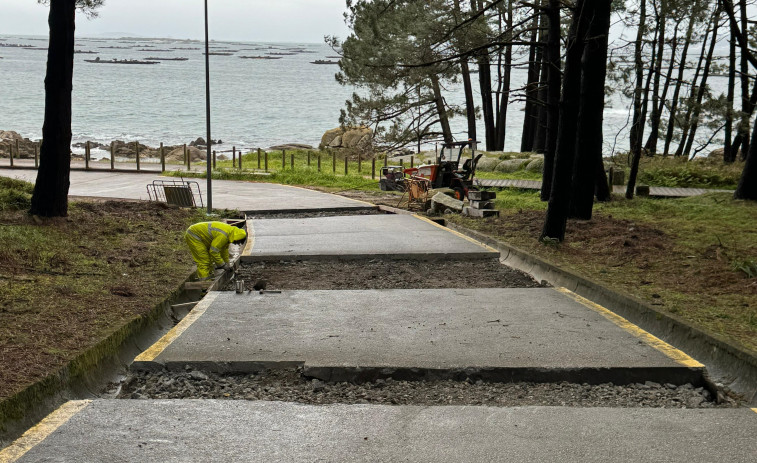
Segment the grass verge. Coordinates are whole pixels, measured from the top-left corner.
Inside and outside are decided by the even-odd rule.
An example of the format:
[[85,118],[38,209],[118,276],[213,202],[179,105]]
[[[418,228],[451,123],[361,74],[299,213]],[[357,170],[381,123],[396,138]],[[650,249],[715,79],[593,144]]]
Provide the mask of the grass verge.
[[179,287],[192,270],[193,263],[183,240],[183,232],[191,223],[207,219],[202,212],[171,207],[161,203],[126,202],[82,202],[70,204],[69,217],[50,220],[42,225],[36,225],[26,213],[31,185],[0,178],[0,240],[3,244],[0,254],[0,401],[49,376],[132,320],[142,317]]
[[538,192],[498,191],[497,206],[502,211],[499,219],[476,220],[455,216],[448,217],[453,222],[485,233],[623,293],[630,294],[660,309],[681,317],[696,325],[716,333],[752,351],[757,351],[757,263],[757,204],[733,200],[729,194],[715,193],[684,199],[657,199],[637,198],[630,201],[617,197],[611,202],[596,205],[592,221],[569,221],[565,242],[558,245],[545,245],[537,240],[544,222],[546,205],[539,200]]

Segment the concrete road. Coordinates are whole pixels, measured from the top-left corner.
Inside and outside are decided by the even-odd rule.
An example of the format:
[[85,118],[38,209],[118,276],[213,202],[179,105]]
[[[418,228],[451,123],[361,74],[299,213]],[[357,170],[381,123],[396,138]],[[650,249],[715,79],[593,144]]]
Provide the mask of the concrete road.
[[354,259],[358,258],[435,259],[471,259],[499,257],[499,252],[482,244],[421,218],[410,215],[383,215],[372,215],[322,217],[301,219],[259,219],[248,221],[248,229],[254,236],[242,256],[242,261],[278,260],[283,259]]
[[636,328],[622,328],[600,311],[594,310],[551,288],[525,289],[490,289],[378,290],[324,291],[285,291],[279,294],[212,292],[175,331],[167,335],[162,346],[148,350],[136,359],[132,369],[182,369],[187,365],[211,371],[253,371],[266,367],[287,367],[304,365],[306,374],[332,381],[362,380],[390,376],[396,378],[476,378],[518,381],[563,381],[624,384],[649,380],[677,384],[700,383],[702,374],[702,365],[671,348],[655,344],[649,335]]
[[[361,209],[374,209],[372,205],[359,201],[302,188],[275,184],[219,180],[213,180],[213,208],[238,209],[243,212],[254,213],[300,211],[317,211]],[[146,184],[156,180],[180,180],[176,178],[145,174],[110,172],[93,172],[71,171],[70,196],[87,196],[108,198],[149,200]],[[0,176],[22,179],[33,183],[36,179],[36,170],[22,170],[0,169]],[[207,196],[205,179],[186,179],[198,182],[204,202]]]
[[98,401],[69,403],[57,412],[58,416],[0,455],[0,461],[14,450],[19,462],[172,462],[185,461],[264,462],[462,462],[632,462],[754,462],[757,454],[757,413],[748,409],[693,410],[671,409],[629,409],[542,407],[509,408],[444,406],[430,407],[351,405],[314,406],[268,402],[198,400],[174,401]]

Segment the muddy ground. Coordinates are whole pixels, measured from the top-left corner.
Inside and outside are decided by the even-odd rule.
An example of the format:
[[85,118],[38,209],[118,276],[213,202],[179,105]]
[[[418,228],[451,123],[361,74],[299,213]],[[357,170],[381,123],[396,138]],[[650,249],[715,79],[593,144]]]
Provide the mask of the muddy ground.
[[299,370],[269,370],[258,374],[238,375],[222,375],[188,370],[180,373],[171,372],[141,373],[131,377],[123,386],[119,397],[125,399],[232,399],[282,401],[312,404],[452,405],[523,406],[533,405],[540,406],[691,408],[736,407],[737,403],[727,397],[718,404],[707,389],[695,388],[689,384],[678,386],[651,382],[621,386],[610,384],[593,385],[566,383],[495,383],[463,381],[396,381],[391,379],[359,384],[345,383],[329,383],[304,377]]
[[[245,289],[288,290],[407,289],[472,288],[530,288],[543,286],[528,275],[501,264],[497,259],[470,261],[427,261],[374,259],[369,261],[287,261],[248,263],[242,264],[236,273],[236,279],[245,281]],[[223,290],[235,290],[235,282],[230,282]]]

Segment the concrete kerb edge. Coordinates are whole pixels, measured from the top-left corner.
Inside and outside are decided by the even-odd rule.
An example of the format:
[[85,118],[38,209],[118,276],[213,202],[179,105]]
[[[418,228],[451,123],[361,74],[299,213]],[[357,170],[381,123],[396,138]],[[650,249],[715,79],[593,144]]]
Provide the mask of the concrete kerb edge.
[[171,306],[185,294],[182,283],[161,302],[157,304],[147,313],[133,319],[87,350],[77,356],[53,373],[21,390],[0,402],[0,441],[17,437],[27,428],[53,411],[65,401],[76,396],[79,389],[89,390],[87,384],[105,376],[110,372],[117,370],[131,360],[133,351],[141,351],[140,339],[148,330],[174,323],[175,315]]
[[697,327],[673,315],[662,312],[629,295],[621,294],[569,271],[547,262],[524,251],[479,232],[447,222],[448,227],[500,250],[502,256],[500,260],[517,269],[530,274],[538,281],[545,281],[555,286],[562,286],[583,297],[602,305],[663,340],[683,350],[706,365],[708,375],[735,393],[743,395],[747,402],[757,406],[757,355],[745,350],[714,334]]
[[379,210],[378,206],[372,205],[358,205],[354,206],[343,206],[331,208],[301,208],[279,209],[251,210],[247,210],[239,211],[248,215],[257,215],[261,216],[281,214],[311,213],[326,212],[349,212],[356,211]]
[[240,261],[245,263],[262,262],[293,261],[348,261],[377,259],[386,260],[402,260],[411,259],[421,261],[439,261],[443,260],[466,261],[474,261],[482,259],[494,259],[499,257],[491,252],[483,251],[472,251],[465,253],[437,253],[433,254],[425,253],[388,253],[338,254],[320,254],[316,255],[300,254],[294,254],[258,255],[242,256]]

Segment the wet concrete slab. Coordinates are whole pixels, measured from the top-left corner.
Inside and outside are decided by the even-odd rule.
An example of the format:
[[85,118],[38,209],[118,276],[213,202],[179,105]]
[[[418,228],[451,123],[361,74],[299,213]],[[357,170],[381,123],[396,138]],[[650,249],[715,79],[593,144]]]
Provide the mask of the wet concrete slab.
[[[375,207],[367,203],[303,188],[267,183],[257,183],[237,181],[213,180],[213,207],[218,208],[237,209],[243,212],[254,213],[279,212],[303,212],[337,210],[350,210],[371,209]],[[113,172],[93,172],[71,171],[71,179],[70,196],[100,197],[104,198],[149,200],[147,185],[156,180],[170,181],[181,179],[176,177],[165,177],[149,174]],[[0,176],[22,179],[33,183],[36,179],[36,170],[22,170],[0,169]],[[204,204],[207,204],[206,180],[189,178],[184,180],[196,182],[201,190]]]
[[757,413],[748,409],[719,409],[715,410],[530,407],[503,408],[472,406],[438,406],[434,407],[355,405],[315,406],[276,402],[197,400],[152,401],[98,400],[88,403],[72,405],[73,411],[50,425],[50,434],[37,444],[32,438],[18,462],[187,461],[285,461],[375,462],[380,461],[437,462],[482,461],[595,462],[684,461],[693,463],[718,461],[751,462],[757,454]]
[[682,353],[656,345],[636,327],[620,327],[605,314],[584,305],[553,288],[485,289],[286,291],[271,294],[222,292],[211,292],[192,315],[193,321],[180,324],[172,338],[159,349],[149,349],[132,364],[132,370],[183,369],[187,366],[214,372],[249,372],[267,368],[302,367],[305,375],[331,381],[362,381],[390,377],[397,379],[477,379],[497,381],[567,381],[597,384],[607,382],[622,384],[649,381],[678,384],[701,384],[702,366]]
[[480,243],[451,231],[432,222],[412,215],[375,215],[344,216],[291,219],[259,219],[248,221],[248,231],[252,230],[255,239],[250,242],[242,256],[242,261],[332,259],[386,258],[392,259],[474,259],[499,257],[499,252]]

